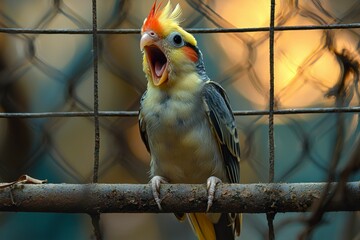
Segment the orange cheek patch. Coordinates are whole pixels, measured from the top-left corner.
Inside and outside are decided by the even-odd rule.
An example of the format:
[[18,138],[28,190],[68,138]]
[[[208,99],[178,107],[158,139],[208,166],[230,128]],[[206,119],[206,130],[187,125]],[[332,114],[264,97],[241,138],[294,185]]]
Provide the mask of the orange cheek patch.
[[191,61],[195,63],[196,62],[198,61],[198,56],[195,50],[190,47],[186,46],[182,48],[184,49],[183,50],[186,55]]

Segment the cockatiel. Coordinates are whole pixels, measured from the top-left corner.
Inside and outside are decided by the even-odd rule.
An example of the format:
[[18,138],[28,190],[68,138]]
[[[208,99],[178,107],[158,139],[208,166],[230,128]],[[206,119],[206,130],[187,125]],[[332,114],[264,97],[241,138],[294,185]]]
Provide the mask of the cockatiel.
[[[169,1],[165,7],[161,9],[161,3],[157,7],[156,0],[149,14],[145,20],[141,29],[141,36],[140,47],[143,53],[143,70],[148,80],[147,91],[142,95],[139,116],[139,125],[142,138],[151,156],[150,171],[152,178],[150,182],[155,200],[161,210],[160,187],[161,183],[185,183],[192,184],[207,183],[208,195],[208,211],[213,202],[216,186],[219,182],[239,183],[240,173],[239,174],[240,147],[234,118],[225,92],[221,86],[210,80],[205,71],[202,54],[198,48],[196,39],[179,26],[181,9],[178,3],[174,9]],[[202,240],[223,239],[234,239],[234,235],[240,235],[240,218],[238,213],[188,213],[188,218],[198,238]],[[175,214],[181,221],[185,214]]]

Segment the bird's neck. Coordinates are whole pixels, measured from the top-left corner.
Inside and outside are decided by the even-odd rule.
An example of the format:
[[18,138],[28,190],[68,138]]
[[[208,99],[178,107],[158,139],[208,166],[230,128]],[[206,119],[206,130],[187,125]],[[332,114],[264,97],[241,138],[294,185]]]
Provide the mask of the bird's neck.
[[195,72],[179,76],[175,79],[171,79],[171,81],[169,81],[160,86],[157,86],[153,85],[149,80],[148,85],[148,91],[156,93],[161,94],[167,95],[175,98],[179,98],[181,99],[183,95],[195,94],[200,91],[201,91],[203,84],[205,83],[199,76],[196,72]]

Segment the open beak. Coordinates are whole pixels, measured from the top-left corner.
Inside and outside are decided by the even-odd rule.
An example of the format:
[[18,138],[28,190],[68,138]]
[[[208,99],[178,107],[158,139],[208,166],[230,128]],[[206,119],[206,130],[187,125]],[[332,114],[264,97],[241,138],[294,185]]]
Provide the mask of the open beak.
[[159,86],[168,80],[168,66],[169,64],[165,54],[164,53],[161,46],[159,46],[158,41],[159,39],[157,35],[152,32],[145,32],[141,38],[140,45],[140,49],[145,52],[145,56],[151,72],[153,82],[155,86]]

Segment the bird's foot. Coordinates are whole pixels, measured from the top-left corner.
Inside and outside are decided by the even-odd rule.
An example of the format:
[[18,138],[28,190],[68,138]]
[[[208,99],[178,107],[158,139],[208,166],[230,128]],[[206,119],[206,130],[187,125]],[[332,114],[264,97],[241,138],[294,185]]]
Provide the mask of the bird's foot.
[[160,193],[160,185],[164,183],[168,183],[166,179],[164,177],[158,176],[154,176],[150,181],[149,183],[151,186],[154,199],[157,204],[159,209],[162,210],[161,204]]
[[211,207],[212,206],[215,194],[216,187],[218,183],[222,183],[222,181],[218,178],[214,176],[208,177],[207,182],[208,197],[207,210],[206,209],[207,213]]

